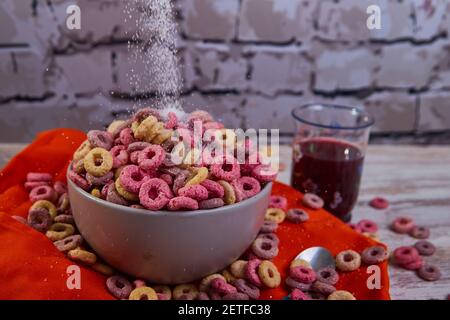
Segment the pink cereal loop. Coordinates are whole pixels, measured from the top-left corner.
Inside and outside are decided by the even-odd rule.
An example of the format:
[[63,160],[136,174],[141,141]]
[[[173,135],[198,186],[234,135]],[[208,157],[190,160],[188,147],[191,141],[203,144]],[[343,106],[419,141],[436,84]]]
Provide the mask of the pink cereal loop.
[[47,200],[51,202],[55,202],[57,198],[57,194],[52,187],[48,186],[49,185],[45,185],[43,186],[39,186],[32,189],[29,195],[30,200],[34,203],[35,202],[41,200]]
[[212,279],[210,283],[210,288],[212,292],[218,293],[220,295],[224,295],[237,292],[236,288],[230,284],[229,284],[223,279],[219,277]]
[[51,182],[52,180],[53,179],[51,174],[49,173],[45,173],[29,172],[26,177],[27,182]]
[[284,210],[288,209],[287,208],[287,201],[286,197],[274,195],[273,194],[270,198],[269,207],[272,208],[278,208]]
[[367,219],[363,219],[357,223],[357,228],[358,228],[363,231],[361,232],[376,233],[378,230],[378,225],[373,221]]
[[164,161],[166,155],[164,150],[161,146],[157,145],[151,145],[140,152],[138,156],[138,163],[141,169],[148,171],[156,170]]
[[215,177],[218,180],[224,180],[230,182],[240,177],[240,167],[236,160],[233,156],[225,156],[219,161],[222,163],[216,163],[211,165],[210,168],[211,175]]
[[261,188],[259,181],[254,178],[250,177],[244,176],[232,182],[239,188],[239,190],[243,192],[244,196],[245,199],[249,198],[255,195],[260,192]]
[[123,167],[119,176],[120,183],[126,191],[136,194],[138,194],[142,184],[146,182],[150,177],[142,170],[138,166],[134,165],[128,165]]
[[127,146],[136,141],[135,140],[131,128],[126,128],[121,131],[120,130],[119,138],[120,142],[125,146]]
[[261,164],[262,165],[258,165],[252,170],[252,175],[261,182],[269,182],[274,181],[277,175],[277,172],[267,165]]
[[167,183],[163,180],[158,178],[151,178],[143,183],[139,191],[139,197],[141,205],[150,210],[156,211],[161,209],[165,207],[173,196],[172,192],[170,188]]
[[290,268],[290,277],[294,279],[296,281],[307,284],[312,283],[316,280],[316,276],[315,272],[311,268],[307,268],[302,266],[296,266],[298,267]]
[[139,142],[134,142],[130,144],[127,146],[127,150],[130,154],[136,151],[141,151],[146,148],[150,146],[151,146],[151,144],[147,142],[137,141]]
[[262,283],[259,277],[258,272],[258,268],[261,263],[261,260],[257,259],[251,259],[247,264],[244,272],[245,276],[245,277],[249,282],[258,287],[262,287]]
[[167,206],[168,210],[172,211],[185,210],[196,210],[199,208],[198,203],[196,200],[188,197],[178,196],[179,197],[175,197],[170,200]]
[[90,189],[90,185],[88,181],[80,175],[75,172],[71,170],[68,173],[68,178],[79,187],[85,191],[87,191]]
[[118,168],[127,164],[128,160],[128,152],[126,151],[126,147],[121,145],[117,145],[119,146],[114,146],[110,151],[110,153],[113,159],[113,168]]
[[211,198],[223,198],[225,193],[223,186],[218,183],[218,182],[208,179],[206,179],[200,184],[204,187],[205,187],[208,192],[208,197]]
[[178,119],[175,113],[173,112],[169,112],[167,116],[167,120],[165,124],[165,128],[168,129],[173,129],[177,126],[178,122]]
[[56,181],[53,186],[53,187],[55,191],[58,195],[59,196],[65,193],[67,193],[67,184],[61,181]]
[[44,181],[33,181],[29,182],[25,182],[24,186],[26,191],[29,192],[33,189],[40,186],[50,186],[50,182]]
[[188,197],[196,200],[199,201],[203,200],[208,199],[208,193],[207,189],[203,186],[198,184],[194,185],[188,186],[183,187],[178,190],[178,195],[181,196]]
[[173,185],[173,177],[169,174],[164,173],[160,175],[159,178],[165,181],[169,186]]

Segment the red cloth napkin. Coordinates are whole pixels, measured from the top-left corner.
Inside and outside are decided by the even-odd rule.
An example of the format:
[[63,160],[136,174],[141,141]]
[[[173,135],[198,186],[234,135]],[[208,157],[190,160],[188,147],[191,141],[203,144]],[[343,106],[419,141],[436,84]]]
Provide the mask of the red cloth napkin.
[[[75,264],[60,253],[44,235],[9,217],[15,214],[26,218],[28,209],[31,204],[23,185],[27,172],[49,172],[54,174],[56,180],[65,180],[66,169],[74,151],[86,137],[84,133],[69,129],[57,129],[41,133],[33,143],[13,159],[0,173],[0,282],[2,287],[0,291],[0,299],[114,299],[106,290],[104,276],[81,266],[81,289],[68,289],[66,282],[68,278],[67,267]],[[280,253],[274,260],[284,279],[290,262],[301,250],[311,246],[323,246],[328,248],[335,254],[342,250],[350,248],[360,252],[366,247],[375,244],[374,241],[356,233],[324,210],[310,212],[310,221],[299,226],[288,222],[281,224],[277,233],[280,239]],[[359,299],[389,299],[389,282],[386,262],[381,265],[381,280],[382,288],[378,290],[369,290],[366,285],[368,275],[364,266],[357,271],[342,275],[337,287],[351,291]],[[302,195],[288,186],[278,183],[274,183],[273,194],[287,196],[290,207],[298,206]],[[272,290],[263,290],[262,299],[280,299],[289,294],[283,286]]]

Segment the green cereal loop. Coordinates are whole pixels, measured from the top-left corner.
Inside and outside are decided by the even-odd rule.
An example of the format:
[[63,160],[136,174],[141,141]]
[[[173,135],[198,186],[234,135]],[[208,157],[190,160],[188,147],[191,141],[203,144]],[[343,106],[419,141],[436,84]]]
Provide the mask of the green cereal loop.
[[49,201],[45,200],[38,200],[30,207],[29,211],[33,211],[31,210],[42,208],[48,211],[52,219],[57,216],[57,210],[55,205]]
[[[97,148],[99,147],[93,149],[85,156],[84,161],[84,167],[87,172],[92,175],[96,177],[101,177],[108,173],[112,169],[113,165],[113,160],[112,156],[109,151],[103,148]],[[101,159],[101,163],[97,165],[97,161]]]
[[69,224],[59,223],[54,223],[54,224],[50,226],[49,230],[46,232],[46,236],[52,241],[56,241],[61,240],[65,238],[74,234],[75,230],[73,226]]
[[144,287],[139,287],[134,289],[130,294],[129,296],[129,300],[143,300],[143,297],[147,297],[144,300],[158,300],[158,297],[155,291],[155,290],[150,287],[142,286]]
[[79,249],[74,249],[68,252],[68,257],[72,260],[79,262],[81,262],[87,265],[93,265],[96,263],[97,259],[96,255],[93,253],[77,248]]
[[235,203],[236,201],[236,197],[235,192],[232,186],[227,181],[223,180],[219,180],[218,182],[224,189],[224,197],[223,199],[226,205],[230,205]]

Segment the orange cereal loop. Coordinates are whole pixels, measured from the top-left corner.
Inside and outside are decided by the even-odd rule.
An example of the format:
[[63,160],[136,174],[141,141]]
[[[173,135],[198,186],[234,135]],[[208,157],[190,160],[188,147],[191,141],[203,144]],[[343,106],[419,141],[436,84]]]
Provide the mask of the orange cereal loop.
[[108,132],[112,134],[115,133],[117,129],[125,123],[125,121],[123,120],[113,120],[115,121],[111,122],[107,129],[107,133]]
[[206,167],[200,167],[202,168],[194,169],[195,174],[185,185],[185,187],[194,185],[202,183],[203,181],[207,179],[209,171],[208,170]]
[[132,201],[137,201],[139,200],[139,196],[136,194],[129,192],[123,188],[123,187],[120,183],[120,179],[116,179],[115,184],[116,191],[124,198],[127,200]]
[[140,123],[135,130],[134,133],[135,138],[141,140],[147,140],[148,136],[152,133],[152,129],[154,125],[158,122],[156,117],[152,116],[149,116]]
[[29,211],[31,211],[35,209],[39,209],[42,208],[46,210],[47,210],[51,217],[52,218],[54,218],[57,214],[57,209],[55,205],[49,201],[47,200],[38,200],[30,207]]
[[230,271],[233,276],[239,279],[241,278],[245,278],[245,270],[247,265],[247,261],[243,260],[237,260],[230,265]]
[[261,281],[266,287],[271,288],[275,288],[279,286],[281,282],[281,277],[279,272],[277,268],[271,261],[265,260],[263,261],[262,261],[258,267],[258,274]]
[[106,149],[100,148],[94,148],[85,156],[84,161],[84,166],[86,171],[90,174],[96,177],[101,177],[105,175],[112,169],[113,165],[113,159],[111,154]]
[[218,182],[224,189],[224,197],[223,199],[226,205],[230,205],[235,203],[236,201],[236,195],[234,189],[231,185],[231,184],[224,180],[219,180]]
[[97,198],[101,198],[101,192],[98,188],[94,188],[93,190],[92,188],[91,195],[92,195]]
[[343,290],[339,290],[335,291],[328,296],[328,300],[356,300],[356,298],[350,292]]
[[297,267],[302,266],[302,267],[311,268],[311,266],[309,262],[305,260],[301,259],[294,259],[290,264],[290,269]]
[[217,274],[212,274],[205,277],[200,281],[199,288],[200,291],[206,292],[209,290],[210,284],[213,279],[219,278],[225,281],[226,281],[225,277],[223,275],[219,274],[215,273]]
[[180,300],[186,296],[190,299],[187,300],[195,300],[197,297],[199,292],[196,286],[192,284],[182,284],[176,286],[173,291],[173,298],[176,300]]
[[77,149],[74,153],[73,160],[76,162],[83,159],[89,152],[92,148],[88,140],[85,140]]
[[74,261],[80,262],[85,264],[88,265],[93,265],[97,262],[97,258],[95,254],[85,250],[78,248],[72,250],[68,252],[68,258]]
[[91,267],[92,269],[106,276],[111,276],[115,274],[115,272],[113,268],[108,265],[98,261],[91,265]]
[[64,239],[74,234],[75,230],[73,226],[69,224],[59,223],[54,223],[54,224],[50,226],[49,230],[46,232],[46,236],[52,241],[56,241]]
[[282,209],[276,208],[268,208],[266,211],[265,220],[276,222],[278,224],[282,223],[284,221],[286,214]]
[[158,300],[158,297],[154,289],[150,287],[144,286],[136,288],[130,293],[129,298],[129,300]]
[[161,144],[168,140],[172,137],[173,131],[174,130],[164,129],[159,132],[159,134],[153,139],[152,143],[157,144]]
[[157,294],[162,294],[166,296],[167,300],[171,300],[172,296],[172,291],[169,286],[165,285],[154,285],[153,288]]

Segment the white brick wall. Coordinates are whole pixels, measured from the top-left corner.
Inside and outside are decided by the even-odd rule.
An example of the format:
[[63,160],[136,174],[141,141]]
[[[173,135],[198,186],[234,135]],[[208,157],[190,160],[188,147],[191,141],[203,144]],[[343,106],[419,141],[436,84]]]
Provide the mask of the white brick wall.
[[[291,134],[293,126],[290,113],[295,106],[314,101],[364,106],[378,120],[373,133],[381,135],[400,133],[414,138],[431,132],[450,131],[450,0],[175,0],[177,7],[180,35],[178,42],[184,82],[184,104],[188,110],[204,106],[231,126],[280,128],[283,134]],[[127,2],[122,0],[1,0],[0,5],[0,141],[30,140],[39,130],[65,125],[82,128],[102,125],[134,103],[126,98],[136,93],[127,76],[130,69],[145,70],[143,63],[130,64],[127,42],[135,30],[135,24],[125,11]],[[82,10],[82,31],[68,31],[65,26],[65,7],[77,3]],[[371,4],[380,5],[382,13],[382,30],[368,30],[366,26],[366,7]],[[20,124],[27,124],[24,130],[10,129]]]

